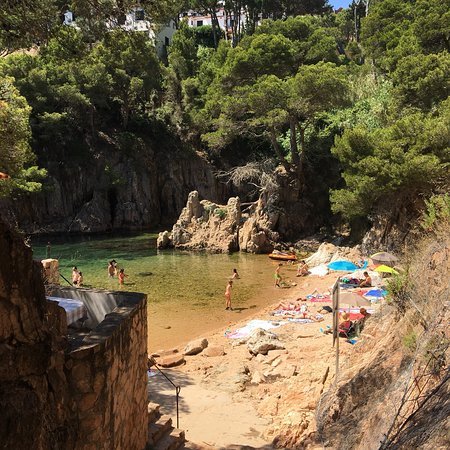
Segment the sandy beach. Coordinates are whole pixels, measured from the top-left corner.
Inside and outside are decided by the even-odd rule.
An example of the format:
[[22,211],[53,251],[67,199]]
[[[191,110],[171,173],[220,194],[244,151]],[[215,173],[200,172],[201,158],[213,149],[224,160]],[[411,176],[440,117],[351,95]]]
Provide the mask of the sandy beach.
[[[210,348],[223,349],[225,355],[209,357],[202,355],[186,356],[186,365],[164,370],[181,388],[180,399],[180,428],[186,430],[187,439],[202,446],[198,448],[222,448],[235,444],[251,446],[257,448],[266,448],[279,433],[288,436],[291,425],[300,425],[306,436],[315,432],[314,411],[320,394],[333,378],[334,368],[334,353],[331,336],[320,331],[331,325],[331,314],[324,315],[324,321],[304,324],[289,322],[284,318],[270,315],[274,308],[281,300],[303,297],[315,290],[326,293],[337,278],[336,273],[323,277],[309,276],[295,279],[298,285],[287,289],[268,287],[273,293],[271,305],[239,315],[230,313],[228,320],[214,331],[202,333],[198,337],[207,338]],[[267,356],[259,355],[255,357],[250,354],[246,345],[239,345],[239,340],[226,337],[228,333],[246,325],[251,319],[274,320],[284,322],[282,326],[272,330],[283,344],[284,350],[271,351]],[[172,416],[176,424],[176,406],[173,388],[156,371],[149,379],[149,397],[153,402],[160,403],[163,412]],[[314,314],[322,305],[331,303],[308,303],[309,312]],[[352,346],[343,344],[342,355],[351,350]],[[183,353],[185,342],[175,348]]]

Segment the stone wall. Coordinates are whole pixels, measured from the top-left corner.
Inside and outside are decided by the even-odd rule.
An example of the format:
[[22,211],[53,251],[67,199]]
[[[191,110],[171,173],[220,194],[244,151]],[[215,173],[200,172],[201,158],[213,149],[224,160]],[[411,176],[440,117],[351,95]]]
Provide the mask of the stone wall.
[[33,263],[31,248],[25,245],[21,236],[7,227],[0,219],[0,427],[0,448],[17,450],[73,448],[77,433],[73,401],[65,373],[66,325],[61,320],[61,309],[56,305],[46,301],[42,279],[42,265]]
[[0,448],[9,450],[144,449],[147,441],[147,312],[145,294],[119,293],[120,301],[101,323],[84,338],[74,350],[69,351],[65,311],[55,303],[45,300],[41,263],[33,263],[31,248],[25,245],[22,237],[0,221]]
[[147,316],[146,295],[122,294],[123,300],[83,341],[80,346],[69,354],[68,364],[70,368],[69,380],[76,404],[79,433],[83,438],[77,441],[75,448],[80,450],[97,449],[144,449],[147,441],[147,338]]

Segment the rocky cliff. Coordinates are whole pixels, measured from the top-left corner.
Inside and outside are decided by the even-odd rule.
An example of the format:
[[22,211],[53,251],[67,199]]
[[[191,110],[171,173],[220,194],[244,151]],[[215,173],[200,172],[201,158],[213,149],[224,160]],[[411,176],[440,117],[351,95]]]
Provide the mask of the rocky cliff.
[[29,233],[66,232],[101,232],[117,229],[155,228],[159,225],[174,223],[184,205],[189,192],[195,189],[204,197],[217,201],[226,197],[227,187],[216,180],[211,165],[198,153],[177,148],[177,142],[163,142],[158,145],[153,141],[147,140],[139,146],[132,145],[128,148],[118,144],[109,137],[104,137],[81,161],[60,161],[46,160],[40,164],[48,169],[48,177],[41,193],[30,196],[23,196],[10,201],[1,200],[2,216]]
[[24,244],[20,236],[9,230],[0,220],[0,406],[1,410],[0,429],[0,437],[1,447],[7,449],[48,449],[73,448],[76,431],[76,418],[68,382],[64,373],[66,340],[62,337],[65,325],[58,320],[57,305],[45,301],[44,288],[39,266],[33,263],[31,249]]

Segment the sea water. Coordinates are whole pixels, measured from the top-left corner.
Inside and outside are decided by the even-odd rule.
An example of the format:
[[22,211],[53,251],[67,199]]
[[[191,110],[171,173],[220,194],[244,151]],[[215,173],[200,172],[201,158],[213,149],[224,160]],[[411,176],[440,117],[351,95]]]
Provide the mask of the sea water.
[[[273,275],[276,264],[268,259],[267,255],[255,255],[243,253],[225,254],[213,254],[172,250],[156,250],[156,234],[141,234],[121,236],[71,236],[44,238],[37,238],[32,241],[34,259],[42,259],[46,257],[48,240],[50,239],[50,256],[59,260],[60,272],[67,280],[71,281],[72,266],[76,266],[82,273],[85,287],[125,290],[146,293],[148,300],[149,350],[155,350],[164,347],[175,345],[238,319],[240,315],[248,315],[253,309],[265,306],[273,302]],[[234,283],[232,294],[232,304],[235,311],[225,311],[224,291],[228,280],[232,274],[233,267],[237,269],[241,278]],[[110,278],[107,273],[108,261],[115,259],[119,268],[126,270],[125,286],[119,286],[117,278]],[[61,277],[61,285],[67,285],[66,281]]]

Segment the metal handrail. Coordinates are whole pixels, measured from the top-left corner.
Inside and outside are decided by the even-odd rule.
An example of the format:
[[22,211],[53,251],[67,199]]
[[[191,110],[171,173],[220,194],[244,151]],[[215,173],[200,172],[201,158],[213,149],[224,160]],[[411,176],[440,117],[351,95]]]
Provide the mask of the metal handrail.
[[60,277],[61,277],[71,286],[73,286],[73,284],[66,278],[60,273],[59,272]]
[[176,411],[177,427],[179,430],[179,394],[181,390],[180,386],[174,384],[170,378],[158,367],[156,361],[153,357],[149,357],[148,360],[148,370],[153,366],[158,370],[161,375],[163,375],[166,380],[175,388],[176,398]]

